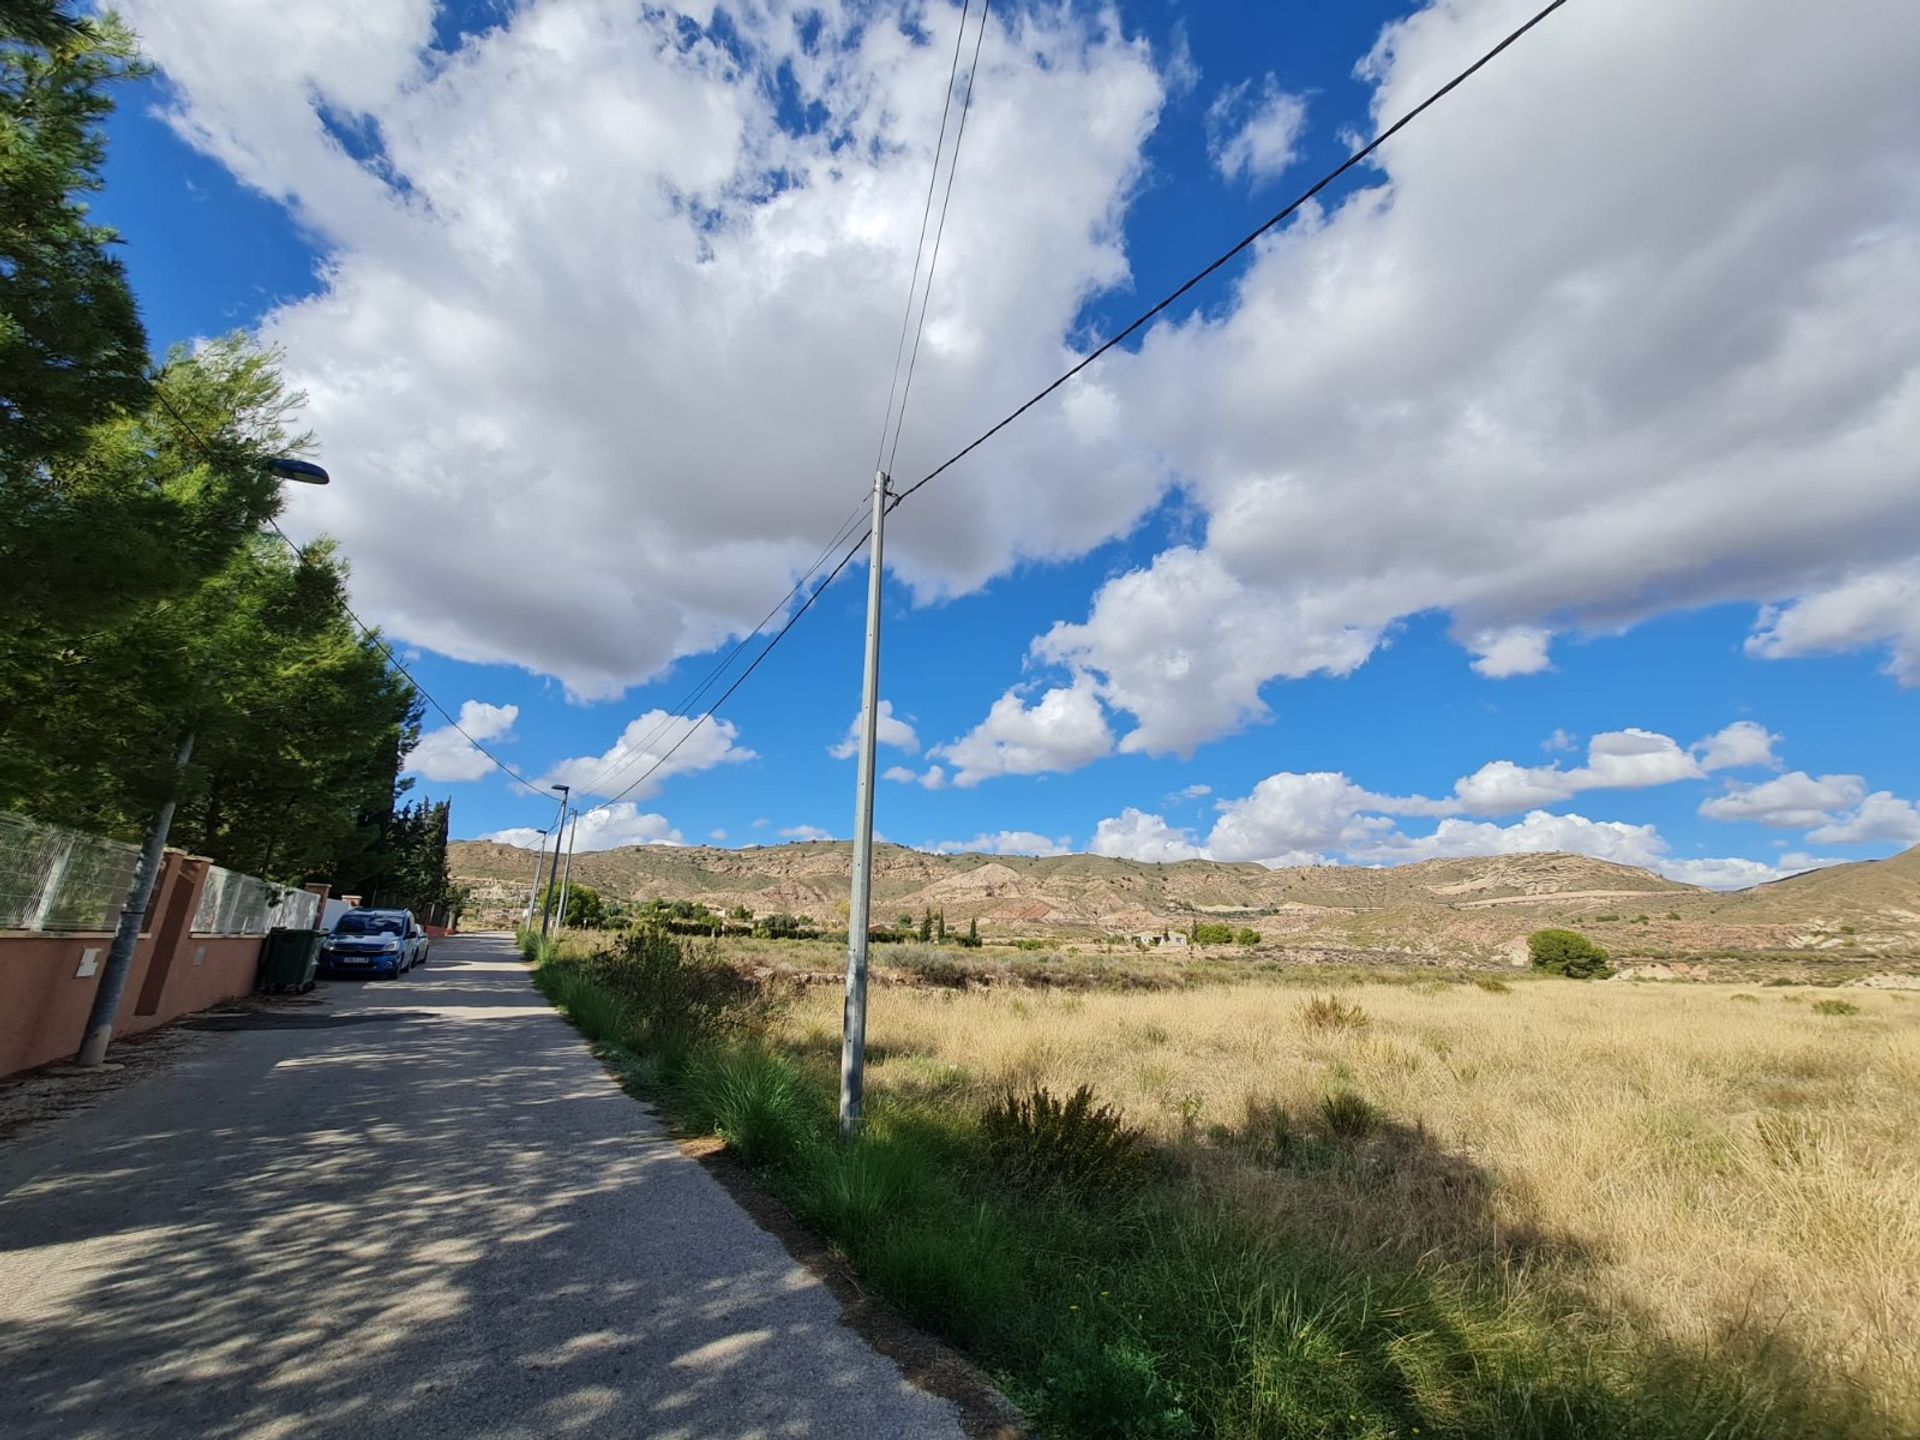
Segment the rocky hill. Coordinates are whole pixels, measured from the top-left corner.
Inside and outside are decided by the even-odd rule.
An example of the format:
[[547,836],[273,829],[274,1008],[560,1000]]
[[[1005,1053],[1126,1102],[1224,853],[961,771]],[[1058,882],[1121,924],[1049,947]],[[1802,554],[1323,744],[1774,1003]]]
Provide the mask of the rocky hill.
[[[1717,956],[1823,952],[1870,960],[1920,956],[1920,849],[1886,861],[1838,867],[1728,896],[1669,881],[1643,870],[1569,854],[1530,854],[1429,861],[1400,867],[1267,869],[1257,865],[1192,861],[1161,865],[1085,855],[1038,858],[932,854],[889,845],[876,848],[875,920],[943,910],[950,928],[977,920],[988,938],[1045,937],[1068,941],[1183,930],[1195,919],[1224,918],[1258,929],[1268,943],[1303,949],[1370,951],[1439,958],[1510,960],[1524,953],[1525,935],[1542,924],[1574,924],[1622,955],[1685,963]],[[757,915],[785,912],[843,925],[849,885],[850,845],[817,842],[741,849],[647,846],[574,856],[574,877],[615,900],[688,899],[722,910],[743,905]],[[477,920],[501,923],[524,906],[534,868],[531,852],[491,842],[458,842],[449,849],[454,876],[472,888]]]

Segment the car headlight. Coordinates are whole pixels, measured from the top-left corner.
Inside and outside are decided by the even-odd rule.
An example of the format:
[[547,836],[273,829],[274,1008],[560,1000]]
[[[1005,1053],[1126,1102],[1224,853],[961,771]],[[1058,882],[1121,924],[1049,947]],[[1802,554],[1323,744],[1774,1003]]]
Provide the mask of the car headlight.
[[385,951],[396,951],[399,947],[399,942],[396,938],[391,937],[384,939],[381,943],[381,948]]

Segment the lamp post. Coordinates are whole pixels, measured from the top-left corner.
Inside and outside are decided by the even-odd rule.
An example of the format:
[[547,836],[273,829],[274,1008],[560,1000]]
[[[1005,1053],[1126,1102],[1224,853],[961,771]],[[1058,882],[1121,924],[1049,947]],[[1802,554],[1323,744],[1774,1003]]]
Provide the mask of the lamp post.
[[[112,1037],[114,1023],[161,866],[181,784],[195,744],[195,728],[190,722],[177,750],[173,777],[165,797],[150,820],[132,885],[119,918],[75,1062],[77,1066],[90,1069],[103,1066]],[[310,462],[278,457],[266,461],[266,470],[280,478],[301,483],[328,484],[331,479],[323,468]]]
[[555,884],[558,878],[560,858],[560,848],[570,787],[563,784],[551,787],[560,795],[560,809],[554,832],[555,844],[553,866],[549,873],[549,885],[542,901],[542,914],[541,937],[543,941],[547,938],[550,927]]

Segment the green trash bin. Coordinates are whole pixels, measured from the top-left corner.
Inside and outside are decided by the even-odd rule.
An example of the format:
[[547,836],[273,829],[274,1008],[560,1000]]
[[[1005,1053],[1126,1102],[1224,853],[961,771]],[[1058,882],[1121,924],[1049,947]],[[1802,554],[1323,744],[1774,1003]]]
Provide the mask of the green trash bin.
[[258,989],[264,992],[285,990],[303,992],[313,989],[324,932],[319,930],[276,927],[268,932],[263,947]]

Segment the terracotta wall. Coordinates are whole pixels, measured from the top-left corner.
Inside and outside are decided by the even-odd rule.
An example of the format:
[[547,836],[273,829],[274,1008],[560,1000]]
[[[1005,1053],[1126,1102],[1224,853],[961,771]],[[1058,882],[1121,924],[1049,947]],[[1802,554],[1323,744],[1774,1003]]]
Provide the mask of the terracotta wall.
[[[172,851],[168,854],[123,993],[115,1025],[115,1036],[137,1034],[254,989],[263,937],[196,935],[190,927],[211,862]],[[37,932],[0,932],[0,1076],[71,1058],[79,1047],[112,937],[109,932],[49,935]]]

